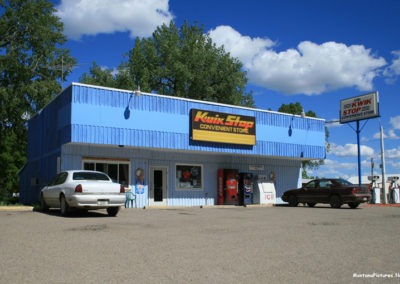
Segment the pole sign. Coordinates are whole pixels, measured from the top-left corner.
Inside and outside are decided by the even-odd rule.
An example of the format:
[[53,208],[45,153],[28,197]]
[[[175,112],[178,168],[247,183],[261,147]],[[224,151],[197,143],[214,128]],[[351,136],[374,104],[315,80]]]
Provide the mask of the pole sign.
[[217,112],[195,109],[191,109],[191,136],[192,140],[212,142],[227,143],[246,145],[256,145],[256,128],[255,117],[242,115]]
[[340,105],[340,123],[344,123],[372,118],[379,116],[379,101],[378,92],[373,92],[361,96],[355,97],[349,99],[341,100]]

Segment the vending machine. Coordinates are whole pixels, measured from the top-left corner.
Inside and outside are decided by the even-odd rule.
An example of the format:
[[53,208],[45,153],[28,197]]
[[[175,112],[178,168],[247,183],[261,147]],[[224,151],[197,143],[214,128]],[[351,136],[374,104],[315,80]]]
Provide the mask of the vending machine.
[[234,169],[218,169],[218,196],[217,201],[218,205],[239,205],[238,192],[238,170]]
[[243,205],[245,206],[253,203],[253,175],[250,173],[240,173],[239,176],[239,205]]

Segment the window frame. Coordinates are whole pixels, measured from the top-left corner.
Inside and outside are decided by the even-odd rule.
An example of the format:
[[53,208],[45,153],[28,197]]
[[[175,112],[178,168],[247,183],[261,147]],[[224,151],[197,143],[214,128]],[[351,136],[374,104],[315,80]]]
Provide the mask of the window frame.
[[111,177],[109,173],[101,171],[110,177],[112,181],[116,181],[116,182],[121,184],[121,181],[119,180],[120,172],[120,165],[126,165],[128,166],[128,170],[127,172],[128,176],[128,180],[124,186],[128,186],[131,184],[131,180],[130,161],[126,160],[114,159],[107,159],[87,158],[83,158],[82,161],[82,168],[84,171],[85,167],[85,163],[92,163],[94,164],[94,168],[95,172],[100,170],[97,170],[96,164],[108,164],[117,165],[117,173],[118,179],[116,180]]
[[[175,189],[178,191],[203,191],[204,189],[204,169],[203,164],[178,163],[176,163],[175,166]],[[185,179],[188,181],[181,181],[184,179],[182,175],[183,175],[183,171],[189,171],[189,168],[191,168],[190,171],[192,175],[193,168],[198,168],[199,174],[195,176],[199,176],[201,177],[196,179],[196,186],[192,184],[194,180],[192,176],[188,178]],[[185,183],[185,186],[180,186],[180,184],[182,184]],[[179,175],[179,171],[181,171],[181,176],[177,176]],[[179,169],[177,168],[180,167]]]

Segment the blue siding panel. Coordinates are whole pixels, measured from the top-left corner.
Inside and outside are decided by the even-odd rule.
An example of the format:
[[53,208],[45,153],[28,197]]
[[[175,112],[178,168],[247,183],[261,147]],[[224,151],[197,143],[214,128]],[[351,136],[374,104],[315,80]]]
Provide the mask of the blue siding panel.
[[[108,89],[93,86],[79,85],[74,84],[73,91],[71,119],[72,125],[71,142],[102,144],[108,145],[112,144],[136,147],[151,147],[187,151],[203,151],[238,154],[276,156],[309,159],[323,159],[325,155],[325,125],[324,120],[258,110],[184,99],[150,94],[144,94],[137,96],[132,92],[128,91]],[[189,140],[189,115],[192,108],[251,116],[256,117],[257,144],[251,147],[245,146],[227,145],[216,143],[200,143]]]

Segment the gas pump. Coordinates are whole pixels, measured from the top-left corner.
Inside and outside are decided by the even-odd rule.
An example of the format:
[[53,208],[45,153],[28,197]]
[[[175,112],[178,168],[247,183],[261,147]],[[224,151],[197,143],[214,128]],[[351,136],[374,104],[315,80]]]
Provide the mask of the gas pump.
[[245,206],[253,203],[253,175],[250,173],[240,173],[239,176],[239,205],[241,205]]
[[380,198],[381,200],[381,189],[378,185],[379,176],[368,176],[368,180],[371,181],[371,192],[372,196],[371,203],[374,204],[379,204],[381,203]]
[[389,191],[389,197],[390,203],[400,203],[399,188],[399,177],[397,176],[391,176],[393,177],[388,177],[388,181],[390,182]]

